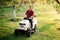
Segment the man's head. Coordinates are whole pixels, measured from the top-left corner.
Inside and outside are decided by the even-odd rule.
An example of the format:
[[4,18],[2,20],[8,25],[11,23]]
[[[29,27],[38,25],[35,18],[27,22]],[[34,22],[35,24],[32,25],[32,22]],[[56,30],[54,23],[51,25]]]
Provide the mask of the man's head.
[[30,11],[32,8],[32,6],[29,6]]

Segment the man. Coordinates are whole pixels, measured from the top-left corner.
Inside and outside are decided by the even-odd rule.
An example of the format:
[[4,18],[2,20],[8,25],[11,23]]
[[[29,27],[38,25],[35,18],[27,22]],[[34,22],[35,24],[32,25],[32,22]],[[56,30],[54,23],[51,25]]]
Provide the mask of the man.
[[25,16],[26,14],[26,17],[29,21],[31,25],[31,30],[33,25],[32,20],[34,15],[34,11],[32,10],[32,6],[29,6],[29,9],[27,10]]

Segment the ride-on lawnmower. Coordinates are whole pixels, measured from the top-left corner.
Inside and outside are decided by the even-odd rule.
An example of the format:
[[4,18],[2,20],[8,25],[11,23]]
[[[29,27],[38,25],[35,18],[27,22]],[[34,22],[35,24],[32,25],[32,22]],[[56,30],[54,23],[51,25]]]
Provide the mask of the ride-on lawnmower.
[[33,25],[31,30],[31,25],[29,21],[30,20],[24,19],[23,20],[19,22],[19,25],[17,29],[15,29],[14,33],[15,35],[19,35],[20,33],[24,33],[25,34],[29,37],[30,37],[32,33],[36,32],[36,27],[37,21],[34,17],[33,20],[32,19],[33,22],[32,23]]

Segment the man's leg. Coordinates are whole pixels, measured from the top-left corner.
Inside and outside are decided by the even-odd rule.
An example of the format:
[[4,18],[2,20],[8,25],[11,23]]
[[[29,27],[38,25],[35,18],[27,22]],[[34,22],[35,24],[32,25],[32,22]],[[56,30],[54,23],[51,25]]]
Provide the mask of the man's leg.
[[31,25],[31,29],[33,25],[32,20],[33,19],[28,19]]

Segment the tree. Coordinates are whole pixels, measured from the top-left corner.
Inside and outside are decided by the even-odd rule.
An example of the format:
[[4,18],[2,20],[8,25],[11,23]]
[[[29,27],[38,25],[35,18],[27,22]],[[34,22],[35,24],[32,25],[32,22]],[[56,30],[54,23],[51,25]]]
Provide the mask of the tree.
[[16,19],[16,7],[15,2],[14,0],[12,6],[13,4],[13,11],[14,19]]

